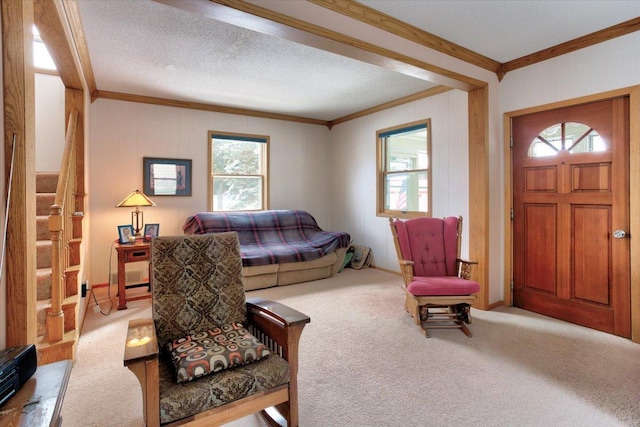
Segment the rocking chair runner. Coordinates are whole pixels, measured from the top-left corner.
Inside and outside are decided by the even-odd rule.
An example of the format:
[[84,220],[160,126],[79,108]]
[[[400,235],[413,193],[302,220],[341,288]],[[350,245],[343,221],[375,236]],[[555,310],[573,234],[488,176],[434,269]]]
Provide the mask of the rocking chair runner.
[[444,219],[421,217],[403,221],[390,218],[390,225],[401,271],[406,295],[405,308],[412,316],[416,324],[420,325],[426,337],[429,337],[427,329],[458,328],[468,336],[473,336],[466,325],[471,323],[470,307],[473,303],[480,288],[478,283],[470,280],[472,266],[478,262],[460,260],[460,250],[462,227],[462,217],[449,217]]
[[[298,426],[297,376],[298,364],[298,345],[301,333],[309,317],[281,304],[257,298],[246,301],[242,279],[242,265],[237,232],[153,238],[151,245],[153,288],[153,319],[132,320],[129,324],[124,363],[137,377],[142,387],[145,425],[149,426],[189,424],[203,426],[221,425],[261,410],[271,424]],[[180,350],[168,357],[162,349],[170,342]],[[229,353],[225,355],[220,348],[228,345]],[[203,369],[215,372],[203,374]],[[177,358],[180,369],[175,366]]]

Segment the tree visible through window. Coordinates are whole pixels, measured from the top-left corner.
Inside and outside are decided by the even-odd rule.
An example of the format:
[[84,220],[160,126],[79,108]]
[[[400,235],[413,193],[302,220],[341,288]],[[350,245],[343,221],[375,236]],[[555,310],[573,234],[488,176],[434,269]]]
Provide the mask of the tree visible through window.
[[430,121],[427,120],[377,131],[378,147],[378,180],[377,197],[378,215],[407,217],[414,216],[429,215],[430,195],[429,188],[431,179],[430,168]]
[[211,175],[209,188],[210,200],[210,211],[236,211],[259,210],[267,209],[267,175],[268,137],[263,136],[210,132],[210,165]]

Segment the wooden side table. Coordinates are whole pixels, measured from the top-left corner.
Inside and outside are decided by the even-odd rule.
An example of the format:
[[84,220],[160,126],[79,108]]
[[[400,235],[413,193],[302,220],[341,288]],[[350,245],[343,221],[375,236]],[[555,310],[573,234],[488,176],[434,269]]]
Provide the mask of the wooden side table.
[[0,417],[0,427],[18,426],[41,427],[60,427],[62,423],[61,411],[63,401],[72,368],[72,360],[65,360],[37,367],[32,377],[24,383],[18,392],[6,402],[2,409]]
[[128,309],[126,303],[128,301],[151,298],[151,294],[142,295],[126,298],[126,272],[125,267],[126,263],[145,261],[149,261],[149,283],[143,286],[148,286],[151,291],[151,273],[150,250],[150,243],[142,241],[137,241],[132,244],[116,244],[116,249],[118,257],[118,310]]

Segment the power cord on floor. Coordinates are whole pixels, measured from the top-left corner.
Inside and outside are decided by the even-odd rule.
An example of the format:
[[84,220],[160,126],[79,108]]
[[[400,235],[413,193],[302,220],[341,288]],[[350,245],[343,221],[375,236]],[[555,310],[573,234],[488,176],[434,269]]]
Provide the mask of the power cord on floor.
[[112,257],[114,249],[115,244],[120,240],[116,239],[113,242],[110,250],[108,268],[107,291],[109,303],[110,305],[108,311],[105,313],[100,306],[94,293],[92,288],[89,290],[96,305],[93,309],[95,313],[99,313],[98,312],[104,316],[109,316],[112,311],[113,307],[113,301],[111,297],[111,273]]

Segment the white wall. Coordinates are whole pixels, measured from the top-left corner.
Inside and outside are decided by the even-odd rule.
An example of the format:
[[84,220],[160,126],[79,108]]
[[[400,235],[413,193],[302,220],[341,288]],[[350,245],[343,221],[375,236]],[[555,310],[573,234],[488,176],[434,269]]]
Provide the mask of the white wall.
[[549,60],[507,73],[501,84],[500,107],[502,113],[603,92],[640,84],[640,32],[635,32],[630,34]]
[[[109,100],[98,99],[91,106],[92,125],[90,134],[91,148],[88,165],[91,188],[89,207],[91,217],[88,279],[91,284],[107,283],[110,258],[113,273],[117,271],[116,256],[112,244],[117,237],[117,225],[130,223],[130,208],[114,208],[131,191],[143,188],[142,157],[158,157],[192,159],[192,177],[193,185],[191,197],[151,197],[157,207],[143,208],[145,223],[160,223],[160,235],[182,234],[182,226],[188,216],[207,209],[208,139],[209,130],[266,135],[270,135],[270,209],[301,209],[309,211],[323,229],[332,229],[331,216],[331,175],[329,131],[326,127],[282,121]],[[128,265],[128,270],[143,269]]]
[[[468,139],[467,93],[454,90],[397,107],[335,126],[331,132],[334,185],[332,215],[334,228],[349,232],[354,243],[371,247],[376,266],[393,271],[399,271],[395,250],[387,217],[377,217],[376,212],[376,130],[431,118],[432,178],[431,186],[432,196],[432,211],[434,217],[454,216],[462,215],[465,219],[469,216]],[[464,229],[463,254],[468,254],[468,227]]]
[[36,125],[36,172],[59,172],[61,164],[65,140],[65,88],[59,76],[35,73],[35,87],[36,101],[35,105]]

